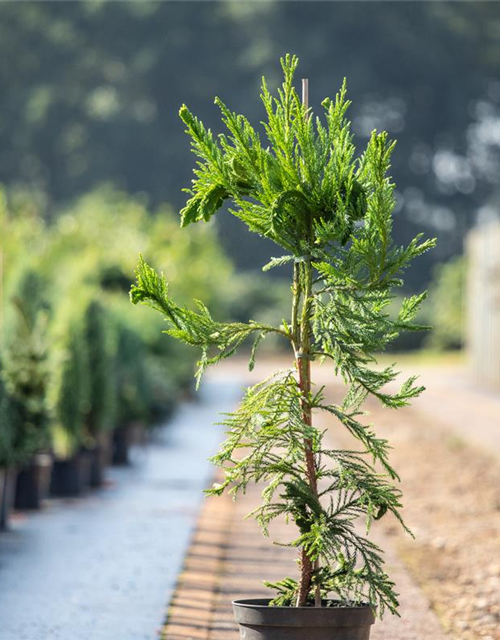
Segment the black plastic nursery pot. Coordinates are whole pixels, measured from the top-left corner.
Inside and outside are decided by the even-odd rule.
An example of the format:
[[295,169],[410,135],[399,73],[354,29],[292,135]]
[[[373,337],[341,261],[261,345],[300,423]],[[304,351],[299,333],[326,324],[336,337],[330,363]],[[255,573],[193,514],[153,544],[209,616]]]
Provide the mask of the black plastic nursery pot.
[[106,470],[111,462],[112,452],[111,433],[107,432],[101,433],[97,436],[95,447],[92,450],[92,456],[90,482],[92,487],[99,487],[104,483]]
[[62,460],[54,460],[50,490],[51,495],[61,497],[74,497],[86,492],[90,487],[92,460],[92,455],[90,451],[82,449],[70,458]]
[[130,449],[132,445],[144,443],[144,435],[145,431],[144,426],[141,422],[130,422],[115,429],[113,436],[113,446],[112,461],[114,465],[122,466],[130,464]]
[[8,526],[9,515],[14,505],[17,471],[13,468],[2,468],[0,471],[0,530],[5,530]]
[[37,453],[27,467],[21,469],[17,476],[15,499],[15,507],[18,509],[28,510],[39,509],[44,501],[49,497],[50,490],[53,461],[52,455],[48,453]]
[[132,438],[132,431],[129,425],[124,425],[115,429],[113,436],[113,447],[112,462],[116,465],[128,465],[130,461],[129,455]]
[[369,640],[370,630],[375,620],[373,612],[369,605],[357,606],[334,606],[317,608],[313,607],[270,607],[268,599],[247,599],[233,601],[233,611],[240,630],[240,638],[246,640]]

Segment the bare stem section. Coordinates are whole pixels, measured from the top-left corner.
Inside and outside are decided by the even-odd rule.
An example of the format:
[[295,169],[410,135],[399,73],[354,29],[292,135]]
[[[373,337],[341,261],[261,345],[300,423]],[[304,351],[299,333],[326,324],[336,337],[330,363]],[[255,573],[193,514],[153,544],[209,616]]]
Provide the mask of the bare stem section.
[[[296,364],[301,395],[301,404],[303,425],[312,426],[311,391],[311,308],[312,284],[312,269],[310,260],[306,259],[303,263],[295,263],[294,274],[292,315],[293,321],[293,332],[295,344]],[[300,560],[301,573],[297,601],[297,606],[305,606],[311,586],[311,582],[314,570],[319,568],[319,561],[313,562],[302,548]],[[303,443],[305,463],[307,478],[313,496],[318,500],[317,473],[313,444],[310,438],[305,438]],[[315,603],[316,607],[321,607],[321,592],[318,584],[315,595]],[[299,320],[297,311],[302,300],[301,316]]]

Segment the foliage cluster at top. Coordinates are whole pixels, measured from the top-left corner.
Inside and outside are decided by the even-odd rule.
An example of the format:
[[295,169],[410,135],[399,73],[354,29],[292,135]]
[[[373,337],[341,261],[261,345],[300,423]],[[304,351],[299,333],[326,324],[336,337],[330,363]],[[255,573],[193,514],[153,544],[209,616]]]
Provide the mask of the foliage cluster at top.
[[[202,349],[198,375],[209,365],[231,355],[247,337],[254,336],[251,365],[260,339],[272,332],[282,335],[292,346],[296,365],[249,389],[238,410],[226,418],[227,439],[213,461],[224,469],[224,479],[211,493],[244,491],[250,482],[264,482],[263,504],[253,513],[266,534],[269,522],[279,515],[294,520],[300,535],[291,544],[301,549],[301,583],[288,579],[274,586],[280,591],[275,604],[301,603],[301,592],[306,584],[308,604],[333,592],[347,602],[367,601],[382,614],[385,608],[397,610],[397,596],[392,582],[384,572],[381,550],[354,525],[361,514],[365,516],[367,528],[389,511],[400,521],[400,492],[393,484],[398,478],[388,459],[389,444],[362,422],[362,404],[369,394],[388,407],[399,408],[422,391],[412,376],[394,393],[386,388],[399,375],[393,366],[378,368],[373,354],[382,350],[403,331],[424,329],[412,322],[426,294],[404,298],[396,320],[387,311],[407,265],[434,244],[417,237],[406,246],[395,246],[391,238],[395,188],[388,176],[392,146],[385,133],[373,133],[364,152],[357,158],[346,114],[349,105],[344,85],[334,100],[324,100],[324,119],[313,118],[293,87],[297,59],[288,55],[282,62],[285,80],[275,99],[263,81],[262,98],[267,116],[264,126],[268,147],[244,116],[234,114],[217,98],[228,133],[215,137],[184,105],[180,112],[199,160],[189,199],[181,213],[183,225],[211,218],[227,199],[233,212],[250,230],[272,240],[287,253],[271,260],[265,269],[291,262],[294,270],[290,317],[276,327],[257,322],[229,323],[215,321],[202,302],[195,311],[177,305],[171,298],[166,280],[141,259],[131,301],[151,305],[165,315],[171,336]],[[349,388],[342,404],[328,403],[323,390],[311,388],[309,361],[328,359]],[[360,451],[335,450],[327,444],[319,416],[330,413],[361,443]]]

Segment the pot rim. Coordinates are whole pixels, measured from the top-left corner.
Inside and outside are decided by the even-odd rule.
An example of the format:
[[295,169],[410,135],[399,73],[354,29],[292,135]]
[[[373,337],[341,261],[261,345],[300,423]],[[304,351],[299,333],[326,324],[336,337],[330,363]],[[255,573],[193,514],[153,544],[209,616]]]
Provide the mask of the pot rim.
[[[273,599],[269,598],[245,598],[231,601],[233,606],[242,606],[257,609],[263,609],[270,610],[274,609],[281,610],[287,610],[308,611],[321,609],[322,611],[326,610],[331,611],[347,610],[352,611],[354,610],[367,611],[365,610],[372,607],[368,602],[357,605],[349,605],[334,607],[318,607],[306,606],[302,607],[290,606],[269,606],[269,602]],[[344,602],[343,600],[328,600],[334,602]]]
[[242,599],[234,600],[232,604],[236,620],[241,626],[296,628],[318,628],[367,627],[375,623],[374,609],[367,603],[356,606],[332,607],[309,607],[269,606],[270,598],[265,599]]

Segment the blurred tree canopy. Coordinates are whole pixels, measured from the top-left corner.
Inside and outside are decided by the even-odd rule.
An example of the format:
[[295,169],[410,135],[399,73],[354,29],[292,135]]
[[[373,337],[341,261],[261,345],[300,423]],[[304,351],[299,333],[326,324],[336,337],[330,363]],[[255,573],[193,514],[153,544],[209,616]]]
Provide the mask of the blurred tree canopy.
[[[311,79],[311,105],[318,109],[321,96],[333,94],[347,75],[348,93],[358,106],[351,111],[356,134],[364,139],[374,127],[387,129],[399,141],[394,158],[393,176],[397,184],[400,209],[395,237],[403,243],[425,226],[442,241],[420,269],[411,271],[408,284],[412,289],[428,278],[433,262],[460,252],[463,235],[479,208],[496,195],[500,176],[496,152],[500,144],[500,14],[496,3],[348,2],[87,2],[1,3],[0,13],[0,179],[10,190],[32,190],[45,195],[48,217],[71,200],[105,181],[131,193],[145,192],[153,205],[168,201],[178,208],[186,201],[180,189],[189,185],[191,158],[177,109],[185,101],[207,124],[216,125],[218,114],[210,96],[219,94],[231,108],[258,120],[261,112],[257,89],[262,74],[279,81],[278,57],[288,51],[300,55],[302,73]],[[218,222],[222,239],[241,268],[260,267],[271,251],[262,240],[247,241],[243,251],[239,223],[224,214]]]

